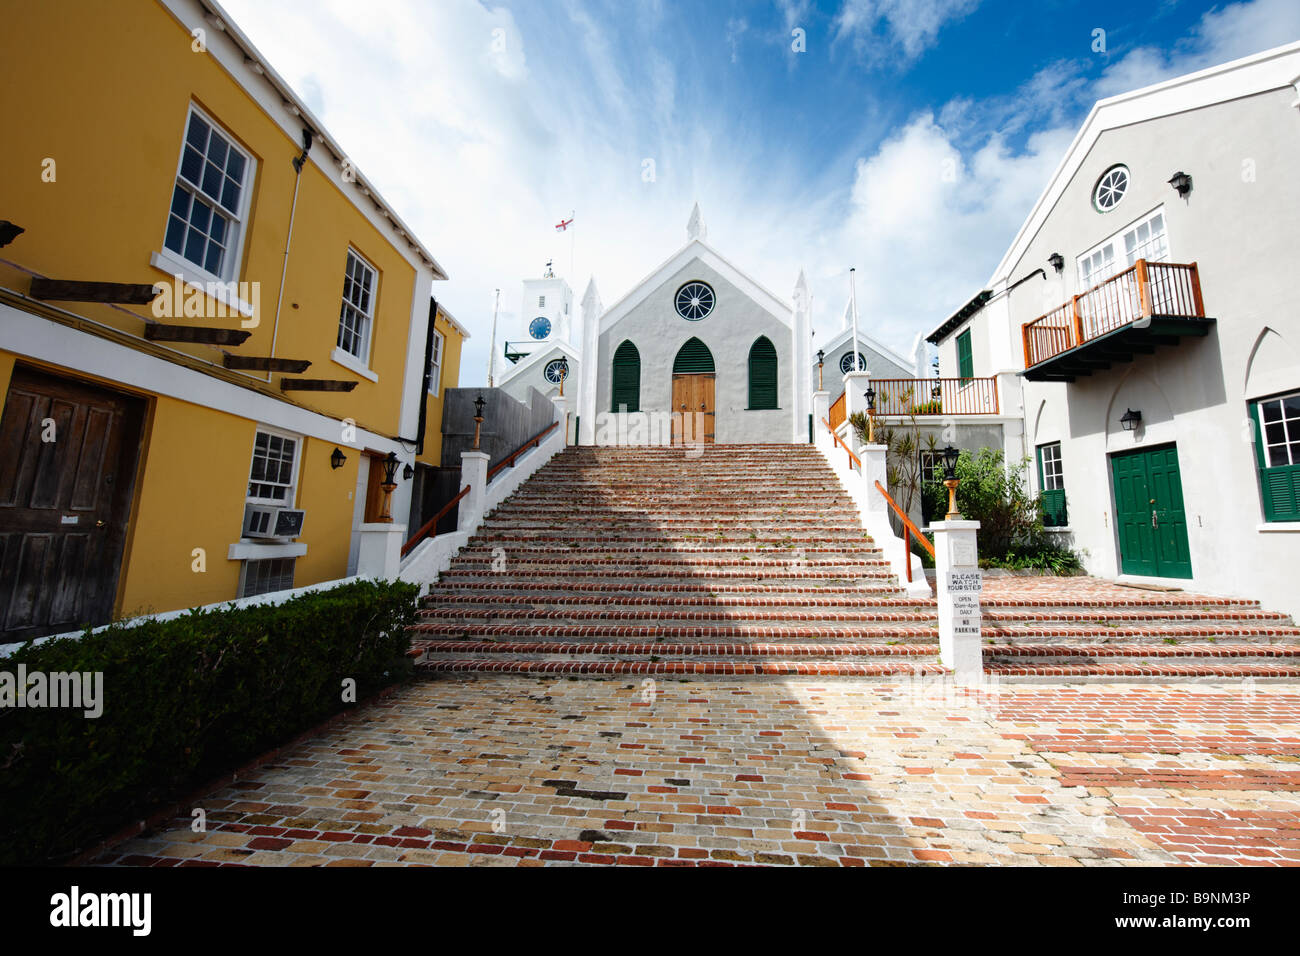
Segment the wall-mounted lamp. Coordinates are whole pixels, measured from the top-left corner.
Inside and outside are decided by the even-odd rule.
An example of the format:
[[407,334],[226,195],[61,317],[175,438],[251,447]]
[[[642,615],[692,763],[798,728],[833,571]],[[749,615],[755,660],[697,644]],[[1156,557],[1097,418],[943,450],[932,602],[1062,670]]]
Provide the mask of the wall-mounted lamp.
[[409,463],[403,466],[403,480],[410,480],[413,476],[415,472],[411,465]]
[[7,220],[0,220],[0,247],[4,247],[25,231],[24,228],[17,225]]
[[1059,253],[1055,252],[1048,256],[1048,262],[1054,269],[1057,274],[1061,274],[1064,269],[1064,257]]
[[336,446],[330,456],[330,461],[332,469],[337,470],[343,466],[348,457]]
[[1142,418],[1141,412],[1127,409],[1125,413],[1119,420],[1124,431],[1134,431],[1141,424]]
[[1192,180],[1190,176],[1182,171],[1177,171],[1168,182],[1178,193],[1181,198],[1185,198],[1192,188]]

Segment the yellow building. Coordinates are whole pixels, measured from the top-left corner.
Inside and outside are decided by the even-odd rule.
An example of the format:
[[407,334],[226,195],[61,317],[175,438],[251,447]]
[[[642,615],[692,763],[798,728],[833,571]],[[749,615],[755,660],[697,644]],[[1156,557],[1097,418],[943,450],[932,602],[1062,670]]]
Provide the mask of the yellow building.
[[436,308],[435,323],[428,346],[430,361],[424,396],[423,441],[417,449],[407,526],[410,535],[414,535],[451,495],[447,492],[459,477],[459,471],[450,472],[441,468],[443,410],[446,389],[457,388],[464,340],[470,337],[469,333],[440,303]]
[[10,77],[3,93],[9,124],[0,160],[0,397],[0,644],[147,612],[177,609],[336,579],[366,568],[367,538],[381,516],[383,460],[396,455],[392,540],[404,530],[421,427],[439,436],[442,388],[456,379],[463,329],[439,315],[443,373],[431,396],[425,393],[433,283],[447,275],[220,7],[208,0],[152,0],[124,5],[89,0],[11,5],[0,33],[0,56]]

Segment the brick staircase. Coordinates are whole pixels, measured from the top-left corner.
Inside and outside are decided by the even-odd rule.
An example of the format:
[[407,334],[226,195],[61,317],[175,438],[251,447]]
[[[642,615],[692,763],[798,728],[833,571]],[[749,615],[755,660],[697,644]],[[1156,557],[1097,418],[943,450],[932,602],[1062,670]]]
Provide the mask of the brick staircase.
[[[709,445],[694,459],[679,448],[569,448],[551,460],[490,516],[424,601],[412,636],[418,669],[427,673],[488,672],[564,674],[910,676],[940,674],[935,600],[908,598],[820,454],[809,445]],[[1300,677],[1300,631],[1287,616],[1261,610],[1257,602],[1122,588],[1089,579],[991,579],[983,599],[986,668],[993,673],[1024,678]]]

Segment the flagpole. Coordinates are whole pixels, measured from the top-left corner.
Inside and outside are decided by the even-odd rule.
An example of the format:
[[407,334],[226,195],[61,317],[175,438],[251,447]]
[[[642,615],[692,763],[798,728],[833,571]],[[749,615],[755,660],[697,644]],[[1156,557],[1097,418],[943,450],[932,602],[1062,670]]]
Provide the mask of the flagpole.
[[495,340],[497,329],[497,321],[498,315],[500,291],[498,287],[495,291],[494,311],[489,354],[487,381],[487,386],[491,389],[494,385],[493,378],[495,351]]
[[[576,231],[571,236],[571,256],[570,281],[576,285],[577,279],[574,271],[574,267],[576,243]],[[573,223],[575,220],[576,209],[571,212],[569,229],[573,231]]]
[[853,371],[858,371],[859,355],[858,314],[856,302],[856,284],[855,267],[850,267],[852,325],[852,339],[853,357],[851,361],[851,367]]

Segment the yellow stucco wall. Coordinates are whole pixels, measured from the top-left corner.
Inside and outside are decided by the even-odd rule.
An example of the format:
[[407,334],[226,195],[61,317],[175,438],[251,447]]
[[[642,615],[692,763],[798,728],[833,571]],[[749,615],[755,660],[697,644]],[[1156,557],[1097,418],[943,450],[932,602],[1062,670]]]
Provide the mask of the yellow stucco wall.
[[[190,104],[197,105],[256,160],[237,281],[260,283],[260,315],[250,340],[230,351],[251,356],[269,355],[296,174],[290,163],[300,150],[297,131],[287,135],[210,54],[193,51],[190,33],[159,2],[107,3],[96,0],[9,5],[0,34],[0,60],[22,88],[0,155],[0,181],[6,184],[3,215],[27,230],[0,254],[21,268],[0,268],[0,286],[26,293],[28,271],[55,278],[140,283],[168,282],[169,274],[150,264],[151,253],[164,251],[164,235]],[[278,374],[221,371],[222,351],[210,346],[167,343],[169,348],[211,365],[211,374],[242,381],[269,395],[388,436],[397,435],[417,271],[403,255],[406,245],[390,228],[376,228],[312,161],[302,171],[274,355],[313,363],[303,376],[357,382],[351,393],[297,392],[281,396]],[[145,397],[149,408],[115,616],[146,610],[167,611],[236,597],[241,562],[227,560],[228,547],[238,541],[257,422],[217,409],[100,380],[102,385]],[[336,442],[301,439],[297,506],[306,509],[296,586],[342,577],[346,571],[360,451],[350,448],[344,468],[332,470],[328,458]],[[352,247],[379,271],[370,367],[379,377],[375,383],[333,361],[348,247]],[[59,303],[78,314],[136,337],[142,336],[150,307]],[[163,322],[239,328],[240,316],[191,318],[174,314]],[[447,374],[453,382],[460,355],[459,335],[447,334]],[[15,356],[0,351],[0,399],[7,390]],[[45,366],[54,373],[91,381],[70,358],[67,367]],[[192,571],[194,548],[205,549],[206,571]],[[329,154],[317,143],[312,158],[331,165]]]

